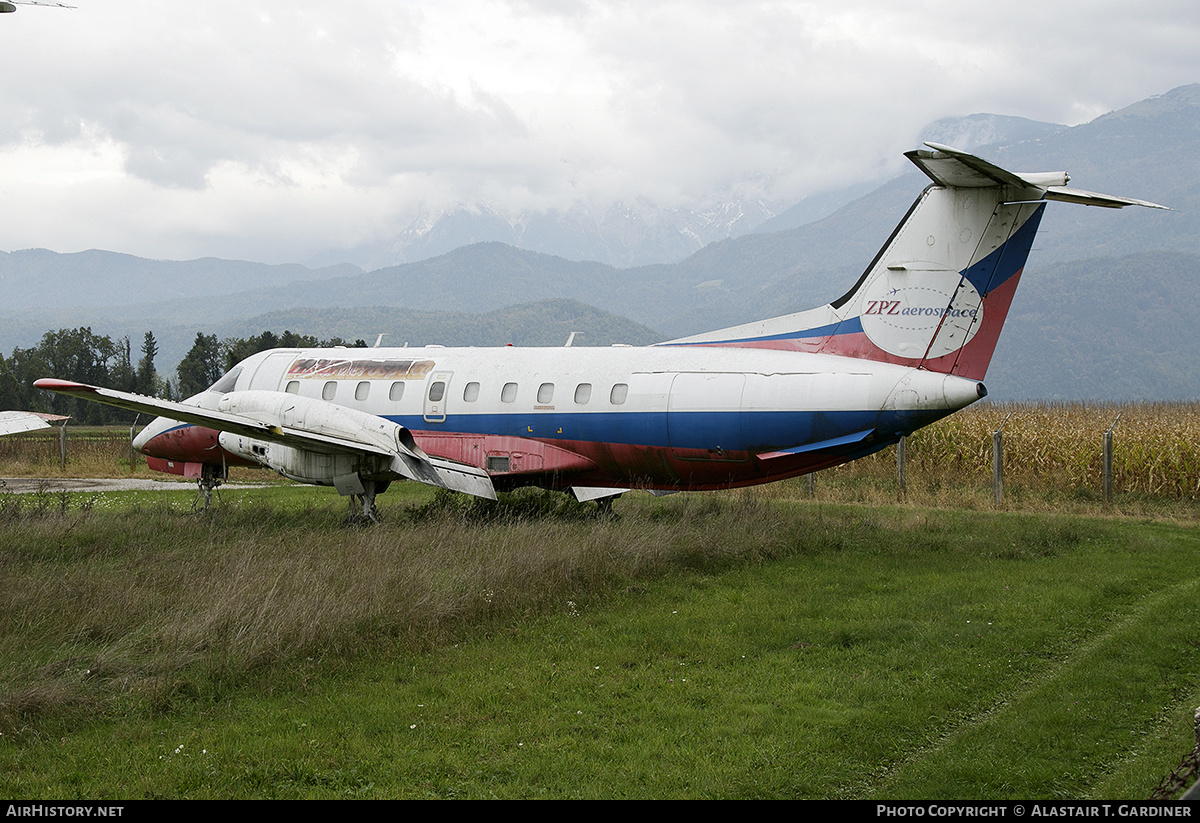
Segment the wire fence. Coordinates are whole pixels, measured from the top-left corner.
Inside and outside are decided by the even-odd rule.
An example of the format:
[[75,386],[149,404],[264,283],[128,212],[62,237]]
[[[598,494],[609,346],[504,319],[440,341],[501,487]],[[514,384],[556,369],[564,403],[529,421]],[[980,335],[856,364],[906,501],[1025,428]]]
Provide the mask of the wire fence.
[[809,490],[857,478],[874,478],[875,483],[894,482],[898,496],[904,499],[915,485],[958,484],[989,486],[995,504],[1002,504],[1008,486],[1034,490],[1087,491],[1109,503],[1119,493],[1185,501],[1200,501],[1200,403],[1089,404],[1071,403],[978,404],[913,433],[896,447],[809,478]]
[[131,432],[129,427],[64,427],[56,425],[52,428],[23,433],[0,438],[0,473],[11,476],[50,469],[98,472],[102,476],[118,471],[134,471],[140,466],[144,467],[144,460],[131,447]]

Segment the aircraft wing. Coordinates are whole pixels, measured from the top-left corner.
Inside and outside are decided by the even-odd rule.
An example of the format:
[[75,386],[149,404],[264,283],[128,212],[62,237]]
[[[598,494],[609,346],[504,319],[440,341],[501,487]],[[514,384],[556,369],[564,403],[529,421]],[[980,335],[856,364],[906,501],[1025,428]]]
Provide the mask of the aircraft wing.
[[[496,497],[490,478],[482,469],[429,455],[420,449],[407,429],[375,416],[344,409],[344,413],[370,418],[380,424],[379,429],[395,425],[396,437],[358,437],[288,425],[276,414],[266,411],[257,414],[237,413],[144,396],[65,380],[43,378],[34,382],[35,387],[132,411],[149,414],[307,451],[329,454],[366,454],[389,459],[393,472],[409,479],[490,499]],[[275,392],[282,400],[295,397]]]
[[66,416],[19,411],[2,411],[0,415],[0,436],[4,436],[51,427],[49,423],[70,419]]

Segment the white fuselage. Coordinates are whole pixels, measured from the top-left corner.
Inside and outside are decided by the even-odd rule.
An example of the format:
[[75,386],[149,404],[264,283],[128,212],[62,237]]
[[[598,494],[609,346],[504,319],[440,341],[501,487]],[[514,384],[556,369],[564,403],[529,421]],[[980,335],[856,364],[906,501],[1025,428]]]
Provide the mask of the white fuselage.
[[[223,391],[283,392],[379,416],[407,428],[428,453],[479,466],[509,485],[642,485],[654,488],[703,488],[768,480],[798,473],[814,463],[828,465],[892,443],[897,437],[982,397],[977,381],[897,365],[822,354],[699,346],[580,348],[509,348],[442,348],[273,350],[250,356],[216,386]],[[153,454],[155,439],[178,424],[157,421],[138,437],[138,446]],[[208,406],[203,393],[194,400]]]

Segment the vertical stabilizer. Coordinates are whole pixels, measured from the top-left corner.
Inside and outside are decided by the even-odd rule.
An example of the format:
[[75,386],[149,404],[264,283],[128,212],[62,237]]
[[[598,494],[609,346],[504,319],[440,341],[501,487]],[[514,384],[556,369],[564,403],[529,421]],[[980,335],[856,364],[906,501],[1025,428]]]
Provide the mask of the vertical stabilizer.
[[1035,237],[1047,199],[1117,208],[1132,204],[1161,208],[1151,203],[1066,188],[1067,173],[1012,173],[967,153],[930,143],[930,150],[909,151],[906,156],[932,180],[852,289],[838,300],[817,309],[669,342],[678,345],[718,345],[820,352],[913,366],[978,380],[985,375]]

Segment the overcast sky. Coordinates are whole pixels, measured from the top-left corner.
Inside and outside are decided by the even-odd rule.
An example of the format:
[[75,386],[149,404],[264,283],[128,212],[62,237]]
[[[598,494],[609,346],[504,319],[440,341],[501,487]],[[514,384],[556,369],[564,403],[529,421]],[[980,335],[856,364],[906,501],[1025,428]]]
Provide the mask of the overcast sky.
[[315,253],[397,233],[417,215],[459,201],[492,203],[513,211],[644,199],[667,207],[703,204],[740,192],[790,204],[809,194],[899,170],[921,127],[938,118],[986,111],[1073,125],[1200,78],[1200,3],[1190,0],[1030,0],[913,2],[873,0],[730,0],[554,2],[550,0],[334,0],[164,2],[160,0],[73,0],[77,10],[29,7],[0,16],[0,251],[44,247],[61,252],[99,248],[170,260],[210,256],[301,263]]

